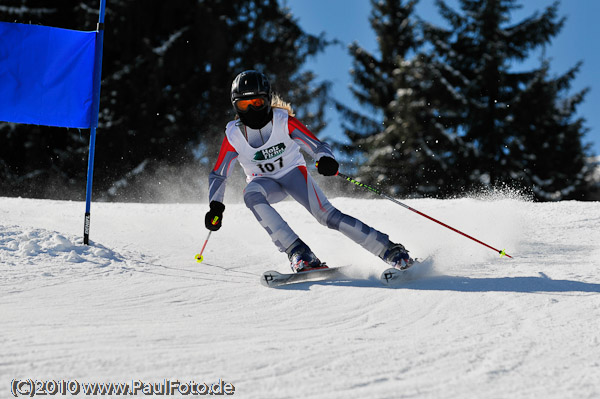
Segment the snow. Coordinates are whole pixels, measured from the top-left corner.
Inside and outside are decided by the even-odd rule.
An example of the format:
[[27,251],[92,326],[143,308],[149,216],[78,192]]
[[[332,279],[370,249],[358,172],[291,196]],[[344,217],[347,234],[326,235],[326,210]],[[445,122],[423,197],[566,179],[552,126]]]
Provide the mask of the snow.
[[171,34],[167,40],[163,41],[163,42],[160,46],[153,48],[153,52],[161,57],[165,55],[165,54],[169,49],[185,31],[189,30],[189,26],[187,26]]
[[592,172],[590,176],[590,180],[591,184],[598,188],[600,188],[600,156],[595,156],[597,157],[589,157],[586,159],[586,163],[588,168],[592,169]]
[[430,257],[431,270],[421,277],[396,288],[385,288],[376,278],[387,266],[340,234],[316,223],[296,202],[284,202],[275,206],[321,258],[333,265],[350,265],[348,276],[337,281],[304,283],[273,290],[259,284],[259,274],[270,269],[287,272],[286,257],[279,253],[243,204],[228,203],[221,230],[212,234],[200,265],[193,260],[207,236],[202,221],[208,205],[93,203],[90,246],[82,245],[84,203],[0,197],[0,343],[0,380],[5,382],[0,397],[9,397],[7,382],[23,378],[125,383],[129,381],[161,382],[166,379],[212,383],[221,380],[235,385],[234,397],[247,398],[590,398],[600,396],[600,207],[598,202],[531,203],[512,195],[492,194],[486,197],[445,200],[419,199],[402,202],[512,255],[514,259],[500,258],[496,253],[389,201],[374,199],[331,198],[336,207],[390,234],[392,239],[405,243],[413,256]]
[[18,7],[0,5],[0,12],[17,15],[21,17],[26,14],[33,14],[39,16],[43,16],[41,15],[54,13],[58,10],[54,8],[28,7],[22,5]]

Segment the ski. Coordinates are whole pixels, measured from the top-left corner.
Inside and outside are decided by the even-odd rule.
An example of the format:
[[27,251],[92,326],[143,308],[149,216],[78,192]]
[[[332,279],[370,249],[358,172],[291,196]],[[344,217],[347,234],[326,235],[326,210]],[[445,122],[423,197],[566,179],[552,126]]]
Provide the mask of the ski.
[[410,269],[402,270],[394,268],[389,268],[381,273],[380,279],[382,283],[389,286],[398,284],[402,282],[407,281],[406,277],[408,276],[406,272]]
[[[343,275],[343,271],[346,266],[336,267],[317,269],[309,271],[296,273],[282,273],[272,270],[264,272],[261,277],[261,284],[267,287],[273,287],[310,281],[328,280],[338,278]],[[419,270],[419,265],[423,266],[429,258],[424,259],[415,259],[414,263],[409,268],[405,269],[387,268],[380,276],[381,283],[387,286],[395,286],[418,278],[423,275],[423,269]]]
[[383,271],[380,277],[381,282],[385,285],[389,286],[393,286],[413,280],[418,277],[415,269],[425,260],[415,259],[414,263],[409,267],[405,269],[389,268]]
[[296,273],[281,273],[272,270],[264,272],[261,277],[261,284],[267,287],[275,287],[283,285],[303,282],[307,281],[324,280],[331,279],[340,276],[342,267],[331,267],[329,268],[325,268]]

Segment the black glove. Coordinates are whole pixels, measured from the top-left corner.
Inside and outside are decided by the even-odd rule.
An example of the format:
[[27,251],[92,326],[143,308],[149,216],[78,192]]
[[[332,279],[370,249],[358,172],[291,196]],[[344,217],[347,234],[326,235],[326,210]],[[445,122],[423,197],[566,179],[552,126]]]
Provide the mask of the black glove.
[[317,167],[319,173],[325,176],[332,176],[337,174],[339,166],[338,162],[333,158],[328,156],[324,156],[319,159]]
[[211,231],[216,231],[220,229],[222,221],[223,213],[225,209],[225,205],[223,203],[216,201],[210,201],[210,211],[206,213],[205,220],[205,227]]

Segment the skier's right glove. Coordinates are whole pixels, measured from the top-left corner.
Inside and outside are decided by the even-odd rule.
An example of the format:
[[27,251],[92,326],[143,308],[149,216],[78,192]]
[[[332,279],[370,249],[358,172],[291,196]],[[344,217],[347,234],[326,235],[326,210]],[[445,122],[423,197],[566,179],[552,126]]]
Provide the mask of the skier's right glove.
[[317,169],[320,174],[326,176],[333,176],[337,174],[339,166],[338,162],[334,158],[327,156],[322,156],[318,161]]
[[216,231],[221,228],[223,213],[225,209],[225,205],[223,203],[216,201],[210,201],[210,209],[207,213],[205,217],[205,227],[211,231]]

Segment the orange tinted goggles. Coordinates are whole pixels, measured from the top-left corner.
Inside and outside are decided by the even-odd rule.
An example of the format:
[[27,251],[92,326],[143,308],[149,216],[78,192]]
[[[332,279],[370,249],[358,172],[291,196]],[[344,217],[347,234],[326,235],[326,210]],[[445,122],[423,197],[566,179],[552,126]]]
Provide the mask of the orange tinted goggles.
[[258,108],[262,107],[265,103],[265,99],[261,97],[257,98],[249,99],[242,100],[239,100],[235,102],[236,108],[242,112],[247,111],[249,106],[254,106],[252,107]]

